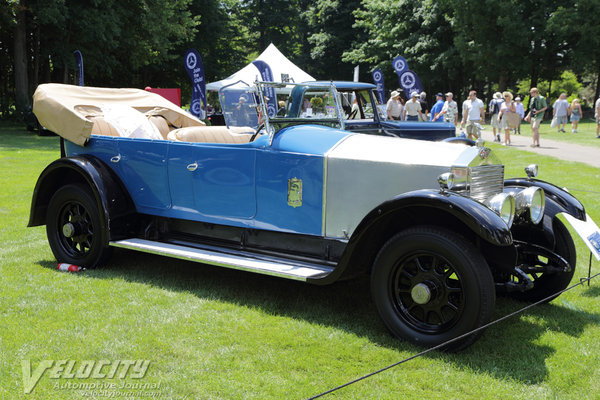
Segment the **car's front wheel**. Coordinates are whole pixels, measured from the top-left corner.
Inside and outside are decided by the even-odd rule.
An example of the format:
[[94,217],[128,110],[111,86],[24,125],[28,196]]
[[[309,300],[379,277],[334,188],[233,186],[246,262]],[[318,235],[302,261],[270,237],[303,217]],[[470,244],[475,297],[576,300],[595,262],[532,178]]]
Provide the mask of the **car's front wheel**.
[[103,238],[101,216],[96,202],[90,193],[82,186],[71,184],[59,188],[51,199],[47,211],[46,224],[47,236],[52,251],[58,262],[64,262],[88,268],[94,268],[108,257],[110,249]]
[[[429,347],[438,345],[471,331],[487,323],[491,319],[495,304],[495,291],[493,279],[487,263],[478,250],[462,236],[443,228],[428,226],[420,226],[399,232],[387,242],[379,252],[374,263],[371,279],[372,296],[383,322],[394,335],[416,344]],[[458,351],[472,344],[483,332],[478,332],[444,346],[445,350]]]

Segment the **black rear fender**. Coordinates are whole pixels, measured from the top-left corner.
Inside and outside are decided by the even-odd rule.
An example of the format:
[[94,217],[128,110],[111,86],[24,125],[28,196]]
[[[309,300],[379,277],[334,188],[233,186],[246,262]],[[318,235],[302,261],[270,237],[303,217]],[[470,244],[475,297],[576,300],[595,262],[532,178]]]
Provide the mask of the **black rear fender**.
[[118,232],[118,228],[114,222],[121,217],[135,213],[135,207],[129,195],[117,175],[99,159],[93,156],[86,155],[58,159],[47,166],[38,179],[34,190],[28,226],[31,227],[45,224],[48,205],[52,197],[58,188],[68,184],[78,184],[88,189],[94,197],[100,211],[103,216],[103,230],[108,236],[108,232],[112,234]]

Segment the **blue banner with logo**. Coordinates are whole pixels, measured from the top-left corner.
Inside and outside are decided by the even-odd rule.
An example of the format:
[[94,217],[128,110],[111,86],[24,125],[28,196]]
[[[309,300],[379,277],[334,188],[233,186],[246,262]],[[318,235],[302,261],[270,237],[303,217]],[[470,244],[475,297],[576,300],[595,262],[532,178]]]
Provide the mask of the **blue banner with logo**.
[[[267,98],[267,103],[268,113],[269,117],[274,117],[277,113],[277,105],[275,91],[273,87],[265,87],[265,92],[264,94]],[[260,60],[256,60],[251,63],[256,66],[260,73],[263,81],[268,82],[273,82],[273,76],[272,71],[270,67],[266,62]]]
[[380,104],[385,104],[385,91],[383,74],[381,69],[379,68],[375,68],[372,72],[373,81],[376,86],[376,91]]
[[74,51],[74,53],[78,68],[78,85],[80,86],[84,86],[84,73],[83,60],[82,53],[78,50]]
[[194,49],[188,49],[185,55],[185,68],[192,82],[193,89],[190,110],[193,115],[201,119],[204,118],[207,102],[206,101],[206,86],[203,63],[199,53]]
[[400,85],[404,92],[406,99],[410,98],[412,91],[420,92],[419,93],[423,91],[423,87],[417,74],[410,70],[406,61],[402,56],[397,56],[393,61],[393,65],[394,69],[398,76]]

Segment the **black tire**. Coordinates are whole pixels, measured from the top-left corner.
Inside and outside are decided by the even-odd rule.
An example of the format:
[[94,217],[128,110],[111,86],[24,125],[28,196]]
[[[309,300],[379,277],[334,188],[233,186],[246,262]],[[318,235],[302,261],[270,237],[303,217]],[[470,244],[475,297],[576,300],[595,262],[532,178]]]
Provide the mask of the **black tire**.
[[46,219],[46,228],[48,240],[52,251],[58,261],[72,264],[88,268],[96,267],[108,258],[111,250],[103,237],[102,231],[103,227],[101,215],[96,202],[88,190],[78,185],[66,185],[57,190],[49,202]]
[[[492,316],[495,304],[495,286],[488,264],[478,250],[464,238],[456,233],[442,228],[430,226],[420,226],[400,232],[389,240],[381,249],[375,260],[371,277],[371,289],[373,300],[386,327],[396,336],[421,346],[432,347],[469,332],[489,322]],[[479,331],[473,334],[444,346],[445,351],[456,351],[466,348],[479,338],[483,332]],[[414,292],[417,286],[429,293],[430,299],[423,303],[416,302]],[[425,300],[417,296],[417,300],[422,302]]]
[[[510,296],[520,301],[535,302],[546,299],[545,303],[551,301],[557,297],[552,295],[567,288],[571,281],[575,272],[576,266],[576,249],[570,233],[564,224],[556,218],[553,223],[553,228],[556,241],[554,251],[566,260],[571,267],[570,272],[560,273],[546,273],[528,274],[529,278],[533,281],[534,285],[532,289],[522,292],[511,292]],[[540,259],[540,256],[532,256],[526,261],[532,265],[542,266],[547,263],[551,265],[551,260]]]

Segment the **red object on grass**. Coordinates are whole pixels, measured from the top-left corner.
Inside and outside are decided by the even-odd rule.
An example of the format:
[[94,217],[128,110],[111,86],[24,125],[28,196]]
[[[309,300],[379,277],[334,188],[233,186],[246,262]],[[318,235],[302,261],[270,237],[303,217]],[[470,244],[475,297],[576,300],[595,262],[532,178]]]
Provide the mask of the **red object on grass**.
[[65,263],[59,263],[57,267],[57,270],[62,271],[74,272],[78,272],[86,269],[76,265]]
[[181,107],[181,88],[152,88],[148,86],[144,89],[147,91],[158,94],[175,104],[179,107]]

